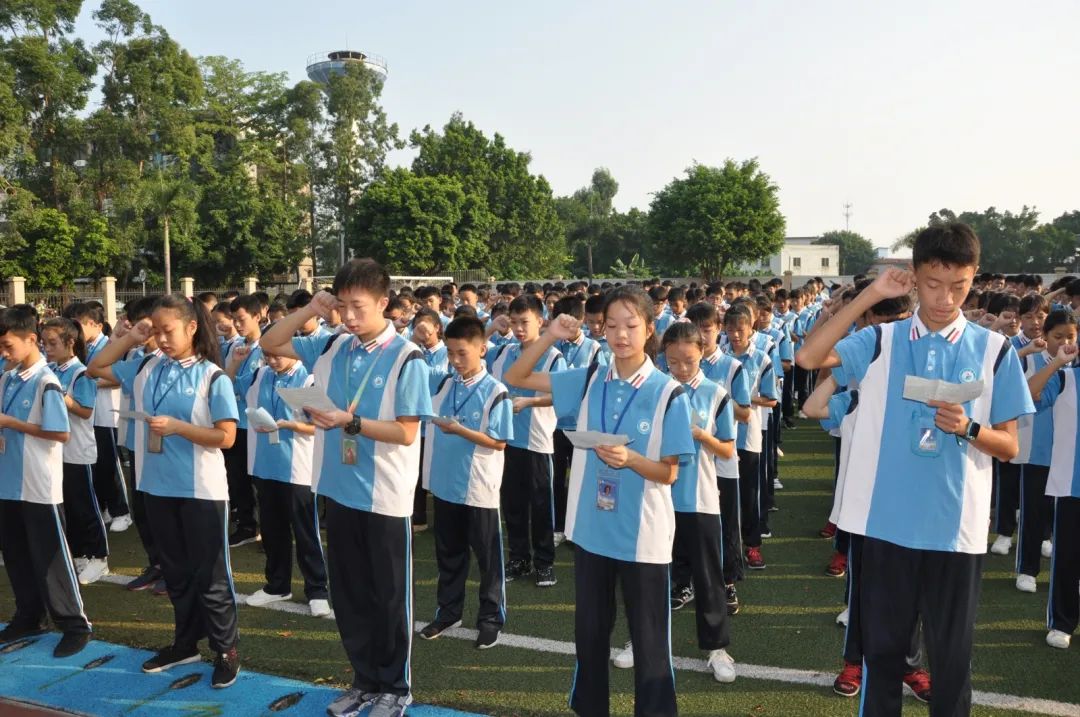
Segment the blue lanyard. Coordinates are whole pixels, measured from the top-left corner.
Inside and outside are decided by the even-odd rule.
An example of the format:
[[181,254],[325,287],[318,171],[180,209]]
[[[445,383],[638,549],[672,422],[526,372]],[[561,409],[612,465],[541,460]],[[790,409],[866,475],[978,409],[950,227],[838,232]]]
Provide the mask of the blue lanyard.
[[457,394],[458,384],[464,382],[453,381],[453,393],[451,400],[454,410],[454,415],[455,417],[459,415],[462,408],[466,406],[469,401],[477,391],[485,379],[486,377],[480,379],[469,393],[465,397],[461,404],[457,404]]
[[[638,393],[639,389],[633,389],[633,390],[610,434],[617,434],[619,428],[623,420],[629,412],[630,407],[634,399]],[[605,379],[603,386],[601,416],[601,425],[603,433],[608,433],[606,425],[607,407],[607,387],[609,382]]]
[[[11,416],[10,410],[26,385],[30,383],[29,381],[20,381],[20,385],[12,394],[11,398],[4,403],[3,414]],[[8,384],[5,387],[5,392],[15,379],[14,376],[9,378]]]
[[[287,387],[288,383],[289,373],[279,375],[275,373],[268,366],[266,370],[271,372],[272,378],[270,385],[270,401],[272,414],[275,419],[279,417],[279,411],[281,407],[282,400],[277,390],[278,387]],[[277,380],[279,377],[285,379],[279,384]],[[288,419],[292,417],[287,415],[283,418]]]
[[184,374],[185,370],[178,362],[179,370],[178,375],[166,386],[164,391],[159,393],[162,377],[167,366],[167,362],[163,362],[158,368],[154,388],[151,395],[152,403],[152,411],[155,416],[158,412],[158,408]]
[[[573,367],[573,362],[576,357],[584,344],[584,336],[581,344],[575,345],[575,349],[573,354],[568,354],[565,350],[564,353],[567,353],[566,360],[568,366]],[[573,342],[568,340],[569,341],[564,342],[567,346],[574,345]]]

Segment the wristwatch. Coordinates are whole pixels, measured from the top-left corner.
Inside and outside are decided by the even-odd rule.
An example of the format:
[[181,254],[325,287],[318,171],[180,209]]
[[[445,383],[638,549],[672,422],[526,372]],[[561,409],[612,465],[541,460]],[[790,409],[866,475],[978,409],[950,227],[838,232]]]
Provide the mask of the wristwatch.
[[964,440],[971,442],[977,439],[981,428],[980,424],[974,421],[970,421],[964,434],[960,437]]
[[344,433],[351,436],[357,436],[361,431],[362,421],[360,416],[354,415],[351,421],[343,427]]

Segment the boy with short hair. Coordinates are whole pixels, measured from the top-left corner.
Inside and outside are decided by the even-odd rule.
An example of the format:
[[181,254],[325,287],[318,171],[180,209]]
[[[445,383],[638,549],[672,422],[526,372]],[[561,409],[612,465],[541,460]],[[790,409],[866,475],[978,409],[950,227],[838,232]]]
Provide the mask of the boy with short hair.
[[[992,458],[1008,461],[1017,454],[1017,417],[1035,412],[1016,353],[1003,336],[967,322],[960,309],[976,273],[980,251],[978,239],[967,225],[951,223],[925,229],[915,238],[912,272],[889,269],[813,333],[796,355],[798,363],[808,369],[831,368],[839,386],[859,386],[860,408],[852,433],[851,460],[861,467],[844,484],[838,523],[841,529],[864,536],[860,604],[866,672],[861,713],[868,717],[900,715],[905,655],[916,618],[922,614],[934,676],[933,713],[964,716],[971,712],[970,668],[975,618],[990,505]],[[896,377],[914,376],[957,383],[983,382],[982,395],[964,404],[904,399],[904,382]],[[848,328],[879,300],[907,295],[917,289],[919,306],[913,318],[860,330],[847,337]]]
[[0,311],[0,364],[12,367],[0,376],[0,540],[15,602],[15,614],[0,633],[0,644],[43,633],[46,611],[63,634],[53,653],[55,657],[68,657],[81,651],[90,640],[91,626],[84,611],[74,565],[64,536],[63,497],[63,444],[68,441],[70,425],[61,385],[38,348],[37,316],[32,307],[22,304]]
[[434,496],[435,542],[439,574],[436,617],[419,633],[423,639],[435,639],[444,631],[461,624],[471,549],[480,567],[479,607],[476,624],[479,633],[474,646],[483,650],[494,646],[506,620],[506,606],[499,506],[506,442],[513,437],[513,411],[507,388],[487,372],[483,356],[486,350],[484,324],[476,318],[457,318],[446,328],[446,342],[451,372],[433,370],[431,377],[433,419],[426,427],[426,451],[423,461],[424,482]]
[[[313,490],[327,499],[329,583],[339,630],[353,670],[353,687],[331,704],[327,711],[334,717],[353,715],[371,705],[370,717],[401,717],[411,702],[412,567],[410,518],[419,459],[419,420],[432,414],[427,369],[417,346],[401,338],[383,313],[387,305],[390,279],[384,268],[370,259],[353,259],[344,265],[334,278],[333,293],[320,291],[308,306],[277,323],[261,339],[270,352],[300,359],[336,407],[332,412],[306,407],[316,426]],[[324,338],[294,337],[295,332],[314,315],[328,316],[338,309],[347,332]]]
[[256,515],[256,498],[251,475],[252,457],[248,455],[246,396],[256,373],[264,364],[260,341],[262,333],[260,322],[261,300],[258,293],[235,298],[230,305],[233,322],[243,342],[232,348],[224,366],[225,372],[233,382],[239,418],[236,430],[236,439],[232,447],[224,450],[228,477],[230,505],[233,512],[236,527],[229,537],[229,548],[239,547],[260,540]]
[[[550,587],[557,583],[553,568],[555,551],[554,540],[553,481],[552,453],[554,449],[553,436],[557,421],[550,396],[523,389],[513,389],[511,393],[514,415],[514,432],[506,451],[504,475],[501,491],[509,541],[510,562],[506,574],[507,582],[522,578],[534,572],[537,587]],[[517,340],[487,354],[488,369],[500,382],[507,370],[521,354],[522,350],[539,339],[543,310],[542,302],[532,294],[523,294],[510,303],[509,318],[498,318],[493,323],[500,332],[508,324]],[[561,352],[553,347],[546,351],[534,370],[547,372],[564,371],[566,364]]]

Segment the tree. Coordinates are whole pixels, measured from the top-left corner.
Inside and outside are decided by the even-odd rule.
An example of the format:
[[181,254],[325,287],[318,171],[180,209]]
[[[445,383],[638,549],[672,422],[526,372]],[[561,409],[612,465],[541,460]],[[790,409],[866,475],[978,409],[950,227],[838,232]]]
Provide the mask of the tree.
[[779,210],[778,188],[760,168],[755,158],[739,163],[729,159],[720,167],[710,167],[696,163],[687,169],[685,178],[676,178],[656,194],[650,208],[649,225],[653,241],[653,252],[647,258],[676,273],[701,275],[710,281],[721,277],[725,270],[743,262],[758,260],[779,250],[784,242],[785,220]]
[[439,134],[429,126],[411,134],[410,143],[419,152],[411,167],[417,176],[446,176],[456,178],[467,196],[476,204],[474,229],[483,233],[488,249],[488,269],[497,275],[516,277],[553,275],[561,272],[567,261],[566,240],[549,184],[544,177],[531,174],[529,168],[531,157],[526,153],[513,150],[498,133],[490,140],[471,122],[466,122],[460,114],[454,114]]
[[875,249],[871,242],[857,233],[846,230],[838,230],[824,233],[814,244],[826,244],[839,246],[839,273],[845,275],[852,275],[865,272],[873,264],[877,257]]
[[406,169],[395,169],[387,172],[367,189],[357,203],[354,230],[349,232],[354,253],[375,258],[395,273],[422,274],[462,270],[482,265],[488,254],[483,232],[478,229],[484,219],[475,215],[483,210],[473,197],[467,196],[457,178],[441,175],[419,178]]
[[[614,237],[612,201],[618,190],[618,184],[608,169],[602,167],[594,170],[590,185],[582,188],[569,197],[556,198],[556,209],[563,224],[568,246],[572,253],[572,272],[579,275],[593,276],[594,255],[599,244],[605,240],[610,242]],[[622,260],[619,251],[612,260]],[[596,262],[603,266],[605,262]]]

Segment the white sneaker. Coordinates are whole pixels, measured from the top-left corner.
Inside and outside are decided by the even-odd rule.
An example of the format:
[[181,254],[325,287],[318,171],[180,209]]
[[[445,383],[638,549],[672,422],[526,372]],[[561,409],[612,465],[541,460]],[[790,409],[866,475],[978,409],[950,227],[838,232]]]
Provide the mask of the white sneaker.
[[1071,640],[1071,635],[1059,630],[1052,630],[1047,634],[1046,641],[1049,646],[1060,649],[1066,649],[1069,647]]
[[715,680],[722,683],[730,683],[734,682],[736,678],[735,661],[724,649],[719,649],[709,652],[708,665],[711,667]]
[[107,525],[111,524],[113,519],[107,508],[106,510],[101,511],[101,515],[103,522]]
[[991,553],[999,555],[1007,555],[1012,547],[1012,538],[1009,536],[999,535],[990,548]]
[[801,419],[807,419],[808,417],[806,413],[802,410],[799,410],[797,416]]
[[774,479],[773,484],[774,490],[782,490],[784,487],[780,480],[778,479]]
[[846,607],[836,618],[836,623],[842,626],[847,627],[849,622],[849,608]]
[[777,456],[780,457],[784,457],[785,455],[782,449],[778,447],[777,446],[776,452],[777,450]]
[[1048,540],[1044,540],[1041,544],[1041,554],[1043,558],[1052,558],[1052,541]]
[[77,574],[81,574],[85,570],[87,565],[90,559],[84,556],[79,557],[75,557],[73,561],[75,568]]
[[325,617],[330,615],[332,611],[327,600],[323,599],[314,599],[308,602],[312,617]]
[[561,532],[555,532],[553,535],[554,546],[557,547],[566,541],[565,533]]
[[267,593],[264,590],[260,589],[247,598],[246,604],[250,606],[261,607],[272,603],[289,600],[293,597],[291,593],[283,595],[275,595]]
[[1036,577],[1024,574],[1019,574],[1015,580],[1016,589],[1023,592],[1034,593],[1037,591],[1036,582]]
[[78,575],[78,580],[81,585],[89,585],[94,583],[104,576],[109,574],[108,564],[106,559],[91,558],[87,562],[85,567]]
[[133,523],[130,513],[114,518],[108,530],[114,533],[121,533],[129,529]]
[[628,641],[625,646],[624,650],[617,655],[613,661],[614,666],[621,669],[628,669],[634,667],[634,659],[632,642]]

